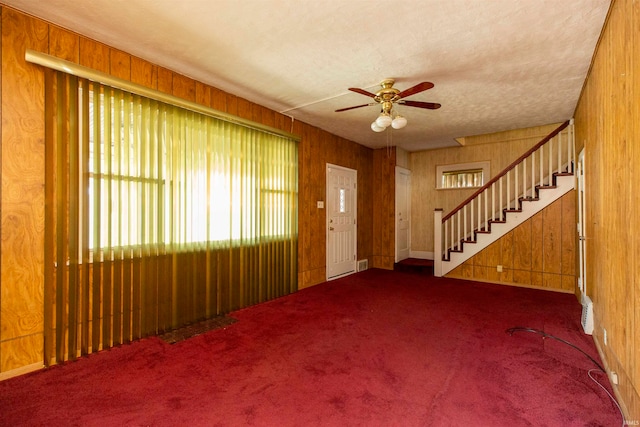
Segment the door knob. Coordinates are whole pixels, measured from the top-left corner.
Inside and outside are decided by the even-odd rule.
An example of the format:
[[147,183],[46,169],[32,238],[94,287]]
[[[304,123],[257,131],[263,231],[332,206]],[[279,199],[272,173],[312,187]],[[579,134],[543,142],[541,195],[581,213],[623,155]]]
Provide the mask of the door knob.
[[332,231],[335,229],[333,227],[329,227],[329,230]]

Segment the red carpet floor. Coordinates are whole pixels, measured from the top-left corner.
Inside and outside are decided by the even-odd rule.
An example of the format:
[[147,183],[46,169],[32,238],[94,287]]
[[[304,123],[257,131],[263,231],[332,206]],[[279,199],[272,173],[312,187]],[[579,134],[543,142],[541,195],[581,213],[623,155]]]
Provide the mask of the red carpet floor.
[[[0,383],[0,425],[95,426],[116,425],[175,426],[617,426],[623,421],[608,395],[586,375],[596,365],[580,352],[560,342],[525,332],[508,335],[506,329],[516,326],[537,328],[579,346],[599,361],[592,339],[580,332],[580,306],[572,295],[377,270],[370,270],[230,314],[238,323],[171,345],[153,337],[89,356],[81,360]],[[606,375],[597,371],[592,374],[610,388]]]

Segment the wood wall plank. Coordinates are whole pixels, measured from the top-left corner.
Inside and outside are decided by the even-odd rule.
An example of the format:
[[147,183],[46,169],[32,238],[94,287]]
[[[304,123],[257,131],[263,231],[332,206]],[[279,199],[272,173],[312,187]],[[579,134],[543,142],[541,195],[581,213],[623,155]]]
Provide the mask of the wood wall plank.
[[2,371],[32,364],[43,360],[44,252],[44,117],[42,113],[44,106],[44,78],[41,68],[25,62],[24,55],[26,48],[46,53],[49,49],[49,29],[47,24],[7,8],[2,8],[2,71],[1,110],[2,114],[1,145],[1,178],[2,182],[0,222],[1,226],[0,257],[0,367]]
[[543,215],[543,242],[542,240],[543,250],[542,254],[543,260],[543,272],[559,274],[561,272],[562,248],[561,244],[562,226],[561,220],[562,214],[562,203],[554,202],[542,211]]
[[173,94],[173,83],[174,73],[170,70],[163,67],[157,67],[157,85],[156,89],[164,93],[169,94]]
[[225,98],[226,112],[233,115],[239,115],[238,112],[238,97],[234,95],[226,93],[225,94]]
[[532,221],[528,221],[521,226],[516,228],[513,232],[513,253],[514,257],[513,262],[513,268],[519,270],[525,270],[530,271],[532,267],[532,237],[531,233],[532,225]]
[[50,39],[49,48],[49,54],[62,59],[76,63],[79,61],[80,37],[74,33],[53,25],[49,25],[49,41]]
[[373,159],[373,168],[374,172],[373,183],[373,201],[374,205],[373,220],[373,228],[375,232],[373,238],[373,268],[392,269],[395,259],[395,168],[396,164],[395,147],[374,150]]
[[42,349],[42,335],[38,333],[34,334],[22,336],[12,340],[0,342],[0,354],[2,355],[0,367],[0,372],[7,372],[18,369],[33,364],[42,363],[43,358]]
[[131,82],[141,85],[148,88],[155,89],[157,88],[158,74],[158,67],[149,62],[134,56],[131,59]]
[[226,93],[219,89],[211,87],[211,102],[210,106],[215,109],[222,112],[228,112],[227,107],[227,100]]
[[196,81],[195,84],[195,102],[202,105],[207,106],[211,106],[211,87],[203,83]]
[[116,49],[110,49],[109,67],[111,75],[125,80],[127,81],[131,81],[131,55]]
[[173,73],[172,86],[173,84],[172,91],[173,95],[189,101],[195,102],[196,98],[196,82],[192,79],[183,75],[177,73]]
[[81,36],[79,48],[80,56],[80,64],[87,67],[106,73],[110,73],[110,50],[108,46],[93,40]]
[[577,255],[576,251],[577,237],[575,230],[577,226],[576,205],[576,193],[575,190],[563,196],[561,200],[561,210],[562,214],[561,221],[561,245],[562,250],[561,255],[561,275],[575,276],[577,271],[576,266]]
[[543,232],[544,230],[543,213],[539,212],[531,218],[531,242],[532,260],[531,267],[532,271],[536,271],[540,272],[543,271]]

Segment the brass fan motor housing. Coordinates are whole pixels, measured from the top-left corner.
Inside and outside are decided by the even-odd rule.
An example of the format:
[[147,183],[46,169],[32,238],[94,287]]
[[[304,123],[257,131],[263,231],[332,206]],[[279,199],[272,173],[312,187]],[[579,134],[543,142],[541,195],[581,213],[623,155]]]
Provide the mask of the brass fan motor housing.
[[382,105],[382,111],[387,114],[391,111],[393,104],[400,97],[396,96],[401,92],[393,86],[396,80],[389,78],[382,80],[380,84],[382,88],[375,94],[374,100]]

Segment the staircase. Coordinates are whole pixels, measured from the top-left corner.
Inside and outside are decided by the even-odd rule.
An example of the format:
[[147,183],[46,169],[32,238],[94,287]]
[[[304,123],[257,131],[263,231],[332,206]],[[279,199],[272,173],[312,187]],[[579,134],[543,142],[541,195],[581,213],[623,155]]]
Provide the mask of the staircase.
[[434,276],[443,276],[558,199],[575,187],[574,171],[575,157],[575,148],[573,132],[573,121],[566,121],[537,144],[479,189],[471,196],[449,213],[443,216],[443,211],[437,208],[434,214]]

